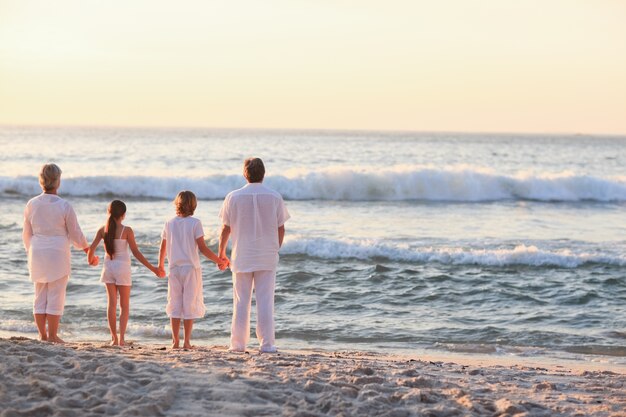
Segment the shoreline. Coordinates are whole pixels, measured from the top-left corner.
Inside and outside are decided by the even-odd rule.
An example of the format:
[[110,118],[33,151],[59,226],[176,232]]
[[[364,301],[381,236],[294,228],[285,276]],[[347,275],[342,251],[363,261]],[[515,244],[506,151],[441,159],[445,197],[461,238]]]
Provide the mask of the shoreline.
[[370,415],[405,416],[423,415],[442,416],[465,415],[581,415],[618,416],[626,407],[626,374],[607,369],[580,369],[557,363],[549,367],[519,360],[514,364],[484,359],[461,361],[454,354],[445,357],[420,355],[410,357],[356,351],[280,350],[278,354],[261,354],[253,350],[242,353],[227,352],[225,346],[199,346],[192,351],[172,350],[161,344],[136,343],[126,348],[110,347],[104,343],[77,341],[59,345],[36,341],[25,337],[0,338],[0,350],[4,359],[0,365],[0,411],[1,417],[50,414],[71,416],[108,415],[244,416],[253,415],[315,416],[332,415],[357,416]]
[[[613,362],[617,357],[602,355],[579,355],[573,354],[569,357],[564,357],[562,352],[557,352],[561,355],[521,355],[509,353],[501,354],[474,352],[450,351],[439,349],[416,348],[410,351],[406,349],[395,350],[370,348],[362,345],[349,349],[339,346],[319,347],[311,348],[298,346],[284,349],[281,346],[290,346],[289,340],[282,340],[283,344],[278,346],[279,353],[285,352],[304,355],[313,354],[325,354],[330,355],[339,353],[346,354],[353,353],[363,357],[385,360],[404,360],[409,361],[418,358],[425,361],[438,362],[451,362],[474,366],[522,366],[544,368],[553,371],[567,369],[578,372],[591,371],[608,371],[626,375],[626,362]],[[78,339],[71,337],[63,337],[67,345],[83,344],[85,343],[107,348],[116,348],[107,346],[108,339],[95,335]],[[141,338],[131,337],[128,341],[133,345],[158,347],[170,350],[170,342],[153,338]],[[0,340],[7,339],[26,339],[34,341],[38,341],[34,334],[28,332],[0,330]],[[202,339],[193,339],[193,345],[200,347],[227,350],[228,340],[223,343],[206,341]],[[256,354],[256,348],[250,347],[247,352]]]

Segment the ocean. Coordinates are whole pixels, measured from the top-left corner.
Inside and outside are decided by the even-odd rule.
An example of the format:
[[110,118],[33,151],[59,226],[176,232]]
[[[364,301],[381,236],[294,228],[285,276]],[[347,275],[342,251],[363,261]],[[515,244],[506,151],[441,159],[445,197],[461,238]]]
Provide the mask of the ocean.
[[[107,203],[114,198],[125,200],[128,210],[125,224],[134,228],[141,251],[156,264],[162,224],[174,214],[172,200],[179,190],[192,190],[200,199],[195,215],[202,221],[209,246],[216,252],[220,224],[218,214],[224,195],[245,184],[241,171],[244,157],[260,156],[266,163],[266,184],[283,194],[291,214],[277,276],[276,301],[277,347],[283,348],[375,351],[393,353],[434,352],[626,363],[626,137],[597,136],[331,131],[24,127],[0,127],[0,332],[37,336],[32,319],[32,283],[28,280],[27,261],[21,238],[24,205],[40,191],[37,176],[41,164],[54,161],[64,170],[59,194],[72,203],[88,241],[105,221]],[[84,253],[73,250],[73,268],[60,335],[68,340],[108,340],[105,291],[99,280],[101,267],[88,267]],[[167,285],[134,260],[128,340],[168,343],[170,335],[165,309]],[[228,344],[232,306],[231,276],[204,260],[203,270],[206,317],[196,321],[193,340],[199,344]]]

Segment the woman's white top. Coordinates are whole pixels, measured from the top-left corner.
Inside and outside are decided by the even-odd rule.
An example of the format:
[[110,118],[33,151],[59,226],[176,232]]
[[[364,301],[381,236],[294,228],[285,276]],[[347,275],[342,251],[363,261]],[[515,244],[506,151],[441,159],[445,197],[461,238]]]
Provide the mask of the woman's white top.
[[43,193],[27,202],[24,214],[23,237],[24,246],[28,254],[28,264],[31,282],[52,282],[64,277],[70,275],[70,243],[81,250],[89,246],[87,241],[78,223],[76,215],[72,207],[67,201],[56,195]]
[[[113,258],[106,252],[103,269],[100,282],[109,282],[109,278],[113,278],[118,285],[131,285],[131,261],[129,247],[127,239],[114,239],[114,251]],[[120,237],[122,236],[125,228],[123,225]]]

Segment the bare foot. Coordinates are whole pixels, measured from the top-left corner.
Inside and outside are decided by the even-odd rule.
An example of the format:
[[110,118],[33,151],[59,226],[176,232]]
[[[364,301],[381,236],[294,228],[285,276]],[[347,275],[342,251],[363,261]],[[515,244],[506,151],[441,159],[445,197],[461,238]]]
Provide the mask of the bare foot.
[[174,340],[172,344],[172,349],[180,349],[179,342],[178,340]]
[[62,344],[66,343],[60,337],[56,336],[50,336],[48,339],[48,341],[52,343]]
[[126,346],[126,343],[124,339],[122,337],[119,342],[119,346]]
[[191,350],[195,348],[195,346],[194,346],[189,343],[185,343],[183,346],[183,349],[187,350]]
[[112,346],[118,346],[119,344],[117,340],[112,340],[109,345]]
[[40,335],[38,340],[42,342],[47,342],[48,340],[47,336],[42,336]]

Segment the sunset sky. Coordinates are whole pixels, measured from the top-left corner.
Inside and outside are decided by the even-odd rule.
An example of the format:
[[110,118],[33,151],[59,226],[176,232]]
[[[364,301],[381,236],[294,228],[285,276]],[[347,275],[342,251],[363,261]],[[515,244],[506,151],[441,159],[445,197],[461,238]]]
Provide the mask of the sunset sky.
[[262,1],[58,0],[54,1],[0,0],[0,124],[49,125],[179,126],[266,128],[376,129],[384,130],[603,133],[626,134],[626,0],[492,0],[424,1],[270,0]]

